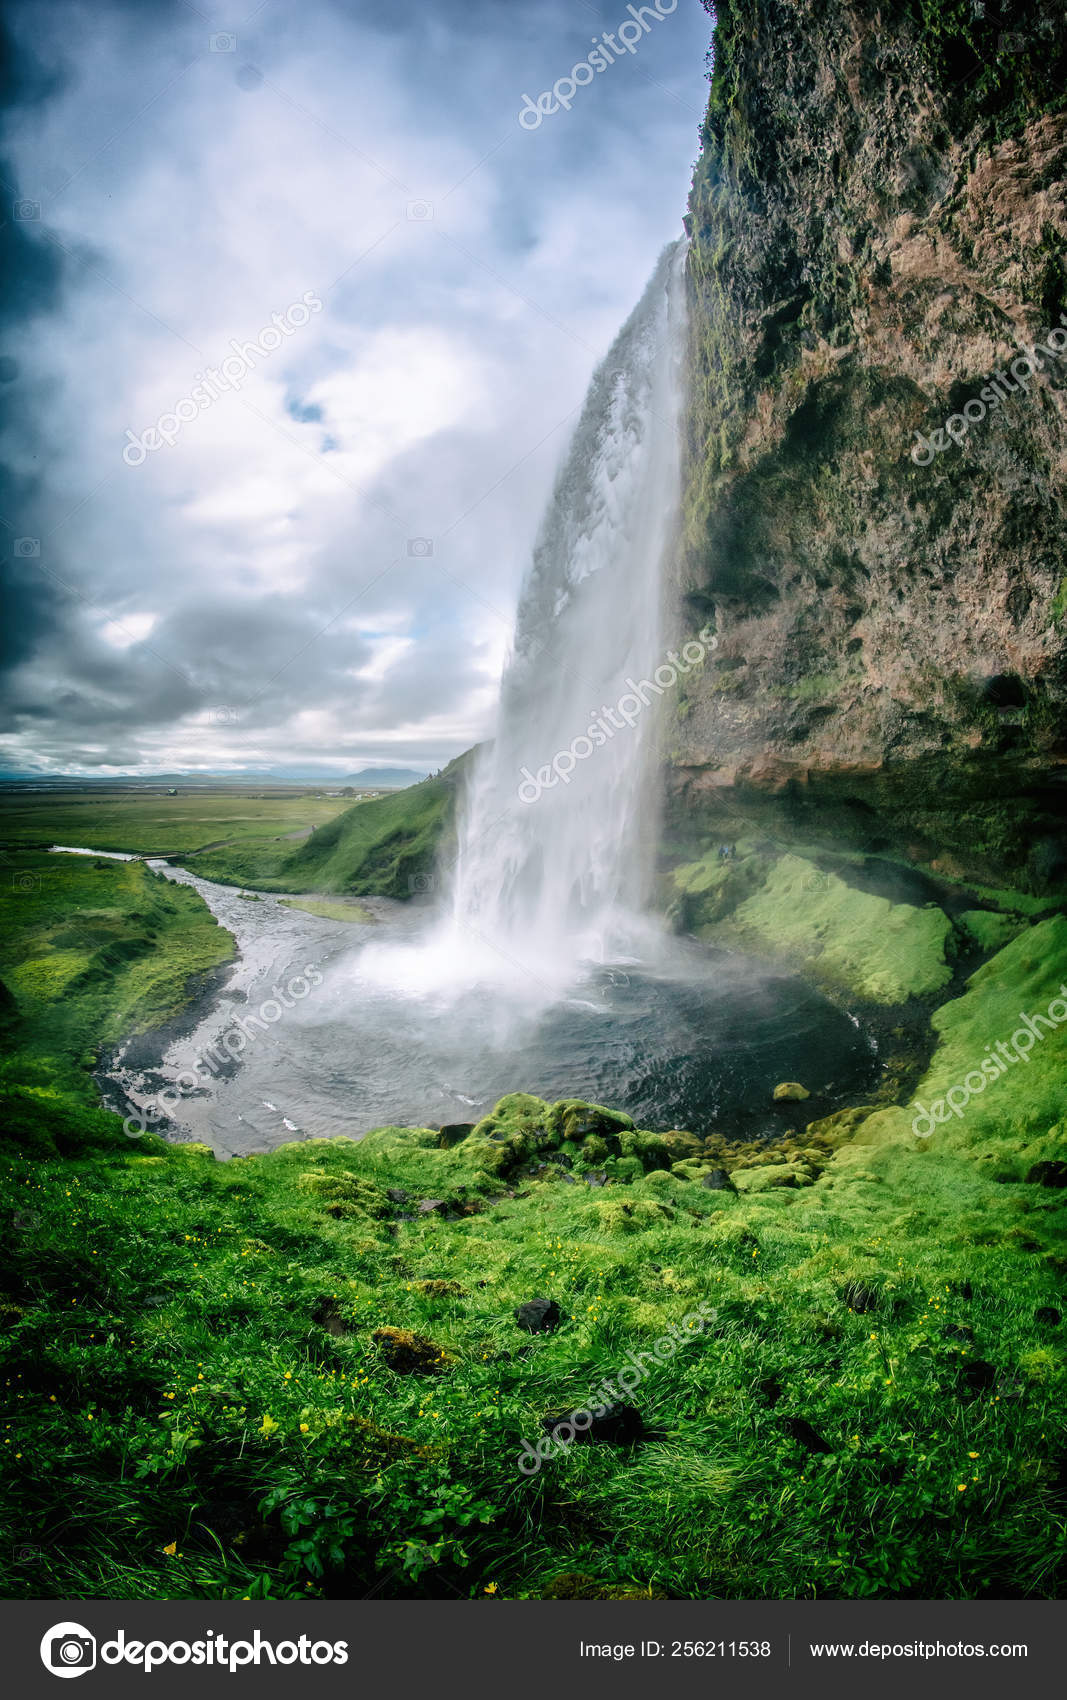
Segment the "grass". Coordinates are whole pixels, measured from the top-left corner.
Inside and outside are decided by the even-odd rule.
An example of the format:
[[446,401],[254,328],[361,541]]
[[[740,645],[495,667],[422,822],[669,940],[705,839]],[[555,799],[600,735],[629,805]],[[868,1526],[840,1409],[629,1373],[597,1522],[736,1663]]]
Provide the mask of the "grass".
[[311,795],[254,797],[241,792],[181,793],[175,797],[121,793],[0,793],[0,846],[47,846],[53,843],[139,854],[166,856],[190,852],[223,839],[231,843],[275,837],[327,823],[350,805],[345,800],[319,798]]
[[[353,1141],[308,1141],[222,1164],[205,1148],[129,1140],[65,1076],[0,1119],[4,1413],[0,1450],[3,1591],[13,1597],[357,1597],[362,1594],[496,1597],[1050,1597],[1062,1588],[1067,1477],[1061,1301],[1067,1192],[1026,1177],[1062,1147],[1063,1040],[1055,1034],[926,1142],[912,1137],[908,1108],[844,1112],[773,1148],[646,1132],[599,1108],[513,1096],[467,1135],[387,1128]],[[195,893],[159,883],[141,867],[32,857],[16,867],[42,883],[3,891],[9,965],[93,950],[94,911],[110,908],[113,943],[151,925],[166,946],[88,985],[63,962],[4,1020],[24,1068],[63,1056],[72,1079],[90,1010],[101,1035],[181,1002],[191,960],[211,957]],[[916,1097],[943,1091],[1028,1012],[1045,1010],[1067,976],[1067,917],[1032,926],[983,965],[936,1015],[937,1048]],[[528,1475],[518,1465],[552,1414],[580,1407],[622,1373],[646,1431],[637,1445],[576,1444]],[[556,1300],[563,1317],[555,1333],[524,1334],[513,1312],[534,1296]],[[655,1350],[702,1303],[717,1314],[670,1354]],[[402,1374],[384,1330],[396,1330],[424,1367]],[[738,1192],[702,1186],[711,1166],[731,1168]],[[159,974],[139,992],[136,977],[154,956]]]
[[281,899],[282,906],[304,912],[321,918],[356,923],[370,923],[375,918],[365,905],[349,901],[338,901],[307,899]]
[[450,776],[423,781],[391,795],[361,803],[343,811],[298,845],[261,841],[230,845],[197,856],[190,864],[194,872],[212,880],[278,892],[353,895],[384,895],[403,899],[433,889],[436,860],[451,827],[456,789]]
[[956,934],[951,918],[936,904],[920,906],[867,892],[797,853],[773,853],[768,846],[741,843],[735,859],[721,864],[715,852],[673,870],[670,882],[685,908],[686,923],[705,938],[725,938],[794,962],[826,986],[842,989],[867,1001],[891,1006],[937,993],[951,981]]
[[31,851],[6,852],[0,860],[0,982],[8,994],[0,1004],[7,1053],[0,1070],[5,1113],[24,1128],[25,1136],[49,1148],[51,1123],[77,1125],[81,1111],[99,1117],[93,1074],[105,1049],[127,1035],[155,1027],[178,1016],[205,976],[233,958],[233,942],[192,889],[171,883],[139,862],[103,861]]

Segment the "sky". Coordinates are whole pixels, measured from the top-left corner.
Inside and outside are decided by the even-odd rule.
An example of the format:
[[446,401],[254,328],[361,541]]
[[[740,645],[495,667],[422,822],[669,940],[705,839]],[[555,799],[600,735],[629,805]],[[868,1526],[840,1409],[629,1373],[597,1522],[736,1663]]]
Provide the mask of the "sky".
[[[5,618],[0,665],[0,770],[83,774],[294,767],[341,773],[380,763],[432,770],[490,734],[518,591],[544,507],[593,369],[636,301],[663,245],[679,235],[705,101],[710,20],[697,0],[677,0],[672,13],[594,0],[276,0],[220,12],[203,0],[13,0],[0,151],[0,190],[10,282],[0,317],[0,492]],[[606,37],[600,68],[570,73]]]

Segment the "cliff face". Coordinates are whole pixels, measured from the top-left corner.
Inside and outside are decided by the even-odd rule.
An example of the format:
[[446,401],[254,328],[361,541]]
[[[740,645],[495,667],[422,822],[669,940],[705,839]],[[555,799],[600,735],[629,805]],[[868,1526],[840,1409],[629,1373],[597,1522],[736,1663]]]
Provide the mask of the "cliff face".
[[678,592],[691,617],[713,620],[720,638],[714,663],[688,691],[671,733],[671,797],[689,819],[767,791],[838,801],[853,828],[871,808],[926,855],[945,846],[974,872],[1019,873],[1038,890],[1067,876],[1058,782],[1067,753],[1067,66],[1054,11],[1025,3],[1006,10],[907,0],[876,7],[859,0],[726,0],[717,9],[713,85],[690,205],[691,389],[685,531]]

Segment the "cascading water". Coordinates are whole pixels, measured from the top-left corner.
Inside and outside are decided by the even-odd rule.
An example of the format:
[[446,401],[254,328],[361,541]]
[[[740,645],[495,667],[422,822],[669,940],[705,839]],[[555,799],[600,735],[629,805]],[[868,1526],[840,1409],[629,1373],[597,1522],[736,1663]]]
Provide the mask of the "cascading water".
[[[278,998],[270,983],[320,968],[321,986],[244,1055],[235,1075],[194,1093],[182,1107],[185,1127],[225,1151],[259,1149],[300,1132],[330,1136],[395,1123],[428,1126],[479,1116],[507,1092],[529,1091],[547,1099],[577,1097],[625,1109],[647,1127],[738,1128],[774,1133],[797,1106],[768,1104],[775,1081],[802,1078],[813,1090],[858,1088],[871,1075],[871,1051],[857,1025],[804,986],[754,964],[671,936],[643,916],[654,850],[657,704],[703,656],[708,635],[665,654],[660,619],[662,570],[678,519],[685,244],[666,250],[640,303],[595,374],[576,433],[555,485],[520,601],[513,655],[503,681],[497,736],[473,772],[459,829],[458,852],[446,901],[436,913],[399,906],[372,925],[354,927],[279,908],[269,899],[250,907],[225,889],[195,881],[241,942],[243,985],[234,994],[235,1010]],[[213,1009],[198,1033],[178,1043],[167,1066],[180,1080],[192,1074],[196,1049],[214,1041],[221,1014]]]
[[603,961],[618,953],[647,896],[656,813],[652,773],[657,701],[675,670],[662,658],[660,613],[662,564],[676,531],[680,478],[679,423],[682,388],[685,241],[664,251],[642,298],[597,371],[550,501],[520,601],[513,654],[504,678],[497,735],[472,776],[456,859],[451,918],[457,953],[473,950],[479,970],[493,952],[504,971],[521,965],[543,984],[558,985],[584,960]]

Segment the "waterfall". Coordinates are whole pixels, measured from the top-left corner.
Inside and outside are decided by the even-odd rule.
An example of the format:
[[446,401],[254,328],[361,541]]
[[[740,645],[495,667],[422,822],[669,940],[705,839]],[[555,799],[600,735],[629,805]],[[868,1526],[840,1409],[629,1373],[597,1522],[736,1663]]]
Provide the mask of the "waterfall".
[[662,562],[676,535],[680,479],[679,425],[683,366],[685,240],[664,251],[641,299],[593,377],[578,425],[554,486],[520,600],[513,651],[504,676],[497,734],[470,777],[451,894],[455,928],[553,981],[584,960],[608,961],[648,897],[655,837],[656,702],[679,676],[661,649]]
[[493,982],[506,1002],[545,1004],[581,978],[583,964],[627,961],[637,939],[654,931],[640,916],[649,894],[657,825],[655,766],[657,702],[703,654],[703,645],[685,645],[688,663],[661,646],[663,558],[675,540],[679,517],[685,239],[666,248],[639,303],[594,374],[572,442],[558,473],[520,598],[512,653],[504,673],[496,737],[482,751],[466,787],[444,913],[416,946],[370,945],[359,958],[362,979],[405,996],[457,992]]

